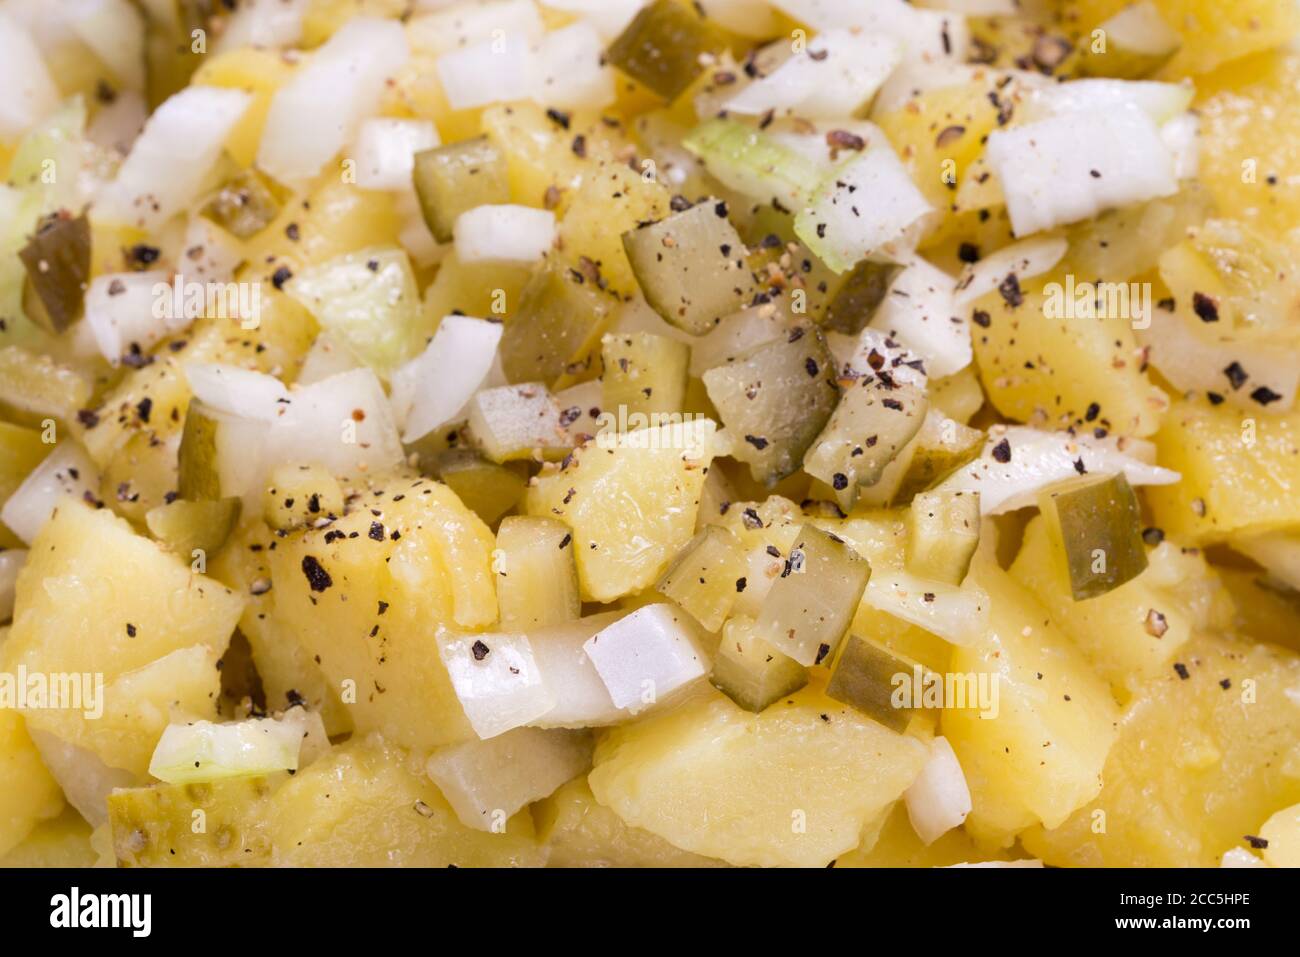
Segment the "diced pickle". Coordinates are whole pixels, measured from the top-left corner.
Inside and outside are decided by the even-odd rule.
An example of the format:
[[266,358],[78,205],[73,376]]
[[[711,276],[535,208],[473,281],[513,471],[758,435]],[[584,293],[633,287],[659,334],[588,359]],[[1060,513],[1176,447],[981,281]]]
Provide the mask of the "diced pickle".
[[497,534],[494,568],[497,576],[496,588],[502,628],[525,631],[558,625],[575,620],[581,615],[581,603],[571,530],[562,522],[546,517],[510,516],[503,519]]
[[916,494],[908,514],[908,535],[906,549],[906,571],[923,578],[959,586],[965,577],[980,539],[980,515],[979,496],[977,492],[936,491]]
[[758,346],[731,363],[708,371],[702,376],[710,399],[734,440],[734,457],[748,464],[754,480],[772,484],[799,469],[805,452],[824,427],[840,398],[834,377],[834,363],[818,330],[797,325],[785,336]]
[[343,491],[337,480],[325,469],[318,465],[282,465],[273,470],[263,498],[263,517],[272,529],[287,530],[310,524],[318,520],[342,515],[344,507]]
[[488,525],[493,525],[504,514],[516,506],[522,498],[526,487],[526,477],[515,467],[494,463],[471,450],[449,450],[438,457],[436,464],[437,477],[456,494],[459,499]]
[[177,463],[174,443],[159,441],[152,432],[135,431],[114,451],[101,472],[98,497],[120,515],[136,523],[143,522],[147,512],[173,497],[177,481]]
[[667,337],[648,333],[606,334],[602,340],[602,392],[601,407],[615,415],[622,409],[625,415],[636,412],[645,414],[681,412],[687,384],[690,346]]
[[854,634],[848,640],[836,664],[826,690],[828,696],[852,707],[892,730],[903,732],[921,709],[923,703],[914,696],[902,696],[896,706],[895,691],[904,687],[923,688],[931,684],[926,680],[927,670],[917,662]]
[[738,310],[750,295],[753,284],[745,258],[746,247],[727,217],[727,204],[707,198],[696,205],[656,223],[644,224],[623,234],[623,246],[645,300],[669,323],[697,336],[709,331],[721,318]]
[[539,381],[552,385],[565,376],[589,377],[581,375],[590,368],[592,356],[611,320],[617,301],[579,273],[549,259],[540,266],[523,290],[518,310],[506,323],[499,347],[503,370],[510,382]]
[[189,501],[181,499],[151,509],[145,516],[145,522],[151,534],[175,553],[188,562],[195,551],[199,550],[209,556],[216,554],[226,542],[238,523],[241,510],[241,501],[238,497],[216,500]]
[[[840,278],[838,286],[826,305],[821,322],[822,327],[847,334],[858,334],[870,320],[883,300],[900,267],[893,265],[864,260],[852,270]],[[822,267],[829,276],[835,275],[828,269]]]
[[221,499],[221,482],[217,458],[217,434],[219,423],[216,417],[197,400],[191,400],[187,409],[178,456],[178,490],[180,498],[192,501]]
[[1039,506],[1059,560],[1063,564],[1074,600],[1079,601],[1103,595],[1138,576],[1147,568],[1148,560],[1142,537],[1142,519],[1137,499],[1123,472],[1111,474],[1086,475],[1043,489],[1039,494]]
[[606,51],[607,61],[667,100],[672,100],[685,90],[704,69],[703,55],[721,52],[726,46],[726,38],[691,6],[674,0],[655,0],[643,8]]
[[954,471],[977,457],[985,442],[985,434],[949,418],[933,406],[935,397],[931,396],[931,406],[926,414],[924,424],[912,443],[915,447],[893,497],[894,501],[908,501],[919,492],[934,486]]
[[567,438],[560,423],[560,409],[551,393],[540,382],[480,390],[469,403],[468,428],[470,438],[487,457],[497,463],[530,457],[534,450],[553,451],[568,449]]
[[510,198],[507,163],[501,149],[485,135],[423,151],[415,154],[413,182],[425,222],[440,244],[452,241],[454,223],[461,213],[481,205],[508,203]]
[[[262,777],[243,777],[203,784],[162,784],[151,787],[116,789],[106,798],[114,852],[120,867],[173,866],[256,866],[269,864],[273,848],[268,817],[268,800],[275,780]],[[203,827],[194,826],[201,819]]]
[[38,224],[35,234],[18,253],[26,271],[23,306],[28,317],[54,334],[61,333],[82,316],[85,291],[90,278],[91,262],[91,229],[86,215],[72,216],[64,210],[45,218]]
[[1148,1],[1131,4],[1104,22],[1081,44],[1077,61],[1078,72],[1083,76],[1104,77],[1131,80],[1152,76],[1177,54],[1182,45],[1181,37],[1162,17],[1157,7]]
[[805,457],[804,469],[833,488],[841,508],[850,509],[856,499],[858,486],[871,486],[879,481],[884,470],[920,430],[924,423],[928,404],[923,390],[914,384],[901,382],[879,375],[868,375],[857,380],[846,388],[830,420]]
[[733,533],[720,525],[707,525],[680,552],[656,586],[657,590],[675,602],[690,614],[708,631],[716,633],[730,613],[738,595],[747,587],[748,566],[743,548]]
[[12,410],[24,424],[37,422],[48,415],[71,423],[90,400],[92,391],[90,383],[81,374],[47,356],[16,345],[0,348],[0,407]]
[[252,170],[240,170],[220,186],[202,209],[203,214],[239,239],[247,239],[260,232],[279,214],[280,206],[272,189],[259,174]]
[[703,161],[709,172],[725,185],[748,196],[771,199],[790,207],[800,204],[821,184],[822,170],[812,159],[762,130],[738,120],[727,118],[715,118],[706,121],[691,131],[683,141],[683,146]]
[[754,633],[805,666],[826,662],[846,633],[855,615],[871,574],[870,563],[844,541],[813,526],[806,525],[799,529],[779,577],[772,585],[763,602]]
[[753,620],[745,618],[734,618],[726,623],[709,678],[711,683],[743,709],[758,714],[783,697],[793,693],[808,684],[808,673],[804,667],[753,633]]

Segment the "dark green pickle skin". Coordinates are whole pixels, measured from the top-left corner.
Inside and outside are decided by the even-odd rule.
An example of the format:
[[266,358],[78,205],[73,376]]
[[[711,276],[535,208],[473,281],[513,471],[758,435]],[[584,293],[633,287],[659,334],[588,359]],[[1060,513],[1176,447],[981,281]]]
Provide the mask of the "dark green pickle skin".
[[895,689],[895,675],[905,674],[910,682],[919,664],[904,657],[896,655],[856,635],[851,635],[847,640],[826,689],[827,696],[859,711],[881,724],[900,733],[905,730],[919,709],[894,707],[892,700]]
[[52,334],[60,334],[82,316],[85,291],[90,279],[92,238],[88,217],[84,214],[74,217],[62,212],[48,217],[40,223],[35,233],[18,254],[28,275],[24,306],[30,317]]
[[[1141,512],[1136,496],[1123,473],[1077,479],[1042,494],[1043,511],[1051,532],[1063,551],[1062,557],[1074,600],[1081,601],[1101,596],[1137,577],[1148,567],[1147,555],[1141,536]],[[1104,556],[1104,563],[1098,571],[1098,551]]]
[[670,102],[688,88],[704,68],[700,61],[700,54],[719,52],[726,47],[726,38],[693,10],[672,0],[656,0],[641,10],[620,36],[615,39],[606,52],[608,62]]

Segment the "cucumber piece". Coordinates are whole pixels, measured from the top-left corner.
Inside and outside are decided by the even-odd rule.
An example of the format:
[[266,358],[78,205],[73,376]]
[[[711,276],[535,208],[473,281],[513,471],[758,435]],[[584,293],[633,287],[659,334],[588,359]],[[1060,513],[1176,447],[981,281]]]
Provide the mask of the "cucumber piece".
[[693,335],[702,335],[714,327],[721,318],[739,310],[755,289],[747,266],[745,244],[727,217],[726,204],[714,199],[704,199],[694,206],[658,222],[643,224],[623,234],[623,245],[634,274],[648,304],[669,323]]
[[569,527],[556,519],[526,516],[510,516],[503,519],[497,534],[494,566],[497,576],[496,588],[502,629],[526,631],[569,623],[581,616],[581,605],[572,534]]
[[18,254],[26,272],[23,307],[28,318],[54,335],[61,333],[82,316],[85,292],[90,280],[91,264],[91,228],[86,214],[74,217],[65,211],[59,211],[44,218],[38,225],[35,233]]
[[216,500],[221,499],[221,480],[218,465],[217,438],[220,422],[216,415],[199,401],[192,399],[187,408],[178,455],[178,490],[180,498],[191,501]]
[[726,623],[709,678],[714,686],[747,712],[760,713],[775,702],[805,686],[809,680],[807,669],[753,633],[753,620],[741,617],[732,619]]
[[238,524],[242,501],[236,497],[216,500],[189,501],[182,499],[151,509],[145,516],[145,523],[152,535],[174,553],[188,562],[196,549],[212,557],[223,547]]
[[749,465],[754,480],[772,484],[798,470],[805,454],[829,419],[840,397],[834,376],[834,362],[818,329],[798,324],[784,336],[755,347],[734,362],[709,370],[702,376],[709,398],[734,439],[732,456]]
[[907,520],[906,571],[922,578],[959,586],[965,577],[980,539],[980,517],[979,496],[977,492],[938,491],[918,493],[912,501]]
[[1156,73],[1176,55],[1182,46],[1182,38],[1163,18],[1155,4],[1145,0],[1125,8],[1100,24],[1097,30],[1105,40],[1105,50],[1095,53],[1090,37],[1082,41],[1077,66],[1080,76],[1105,77],[1132,80],[1148,77]]
[[708,631],[716,633],[730,614],[738,596],[747,586],[748,566],[743,548],[733,533],[720,525],[707,525],[682,550],[656,585],[656,589],[692,615]]
[[710,369],[729,363],[758,346],[786,336],[791,330],[791,320],[771,302],[742,310],[725,318],[709,332],[691,343],[691,356],[690,375],[700,377]]
[[238,239],[246,240],[262,231],[280,214],[280,203],[267,180],[253,169],[238,171],[221,185],[201,209],[202,214]]
[[136,524],[143,523],[148,511],[172,499],[177,485],[177,466],[176,447],[173,442],[159,440],[152,431],[133,431],[111,454],[100,473],[98,497],[120,515]]
[[688,88],[705,69],[705,55],[721,53],[728,46],[725,35],[701,16],[694,7],[671,0],[655,0],[640,11],[609,47],[605,56],[609,63],[667,100],[672,100]]
[[435,467],[438,478],[451,489],[464,504],[473,511],[488,525],[492,525],[522,500],[526,487],[526,476],[516,467],[493,463],[472,450],[458,449],[445,451],[438,456]]
[[93,394],[90,382],[73,368],[60,364],[49,356],[17,345],[0,347],[0,408],[12,410],[20,424],[34,424],[47,415],[67,423],[75,422],[78,412],[86,408]]
[[622,408],[625,414],[638,413],[673,413],[682,411],[687,384],[691,346],[667,337],[648,333],[606,334],[602,340],[602,408],[617,416]]
[[848,511],[856,500],[858,486],[872,486],[880,481],[883,472],[920,430],[925,420],[928,403],[923,389],[916,385],[895,380],[887,369],[882,368],[874,375],[863,376],[847,387],[828,423],[813,444],[804,461],[804,468],[809,474],[831,486],[842,509]]
[[507,162],[502,150],[487,136],[478,137],[418,152],[414,156],[413,182],[424,220],[439,243],[452,242],[454,223],[461,214],[478,206],[506,204],[510,201]]
[[978,456],[984,444],[986,434],[949,418],[935,407],[935,397],[930,395],[931,406],[926,414],[925,421],[912,444],[914,448],[892,500],[903,502],[911,500],[917,493],[933,487],[953,472]]
[[709,120],[692,130],[681,143],[684,147],[703,161],[709,173],[726,186],[765,204],[774,200],[789,208],[799,208],[822,182],[822,172],[813,161],[754,127],[733,119],[719,118]]
[[617,301],[579,273],[549,259],[539,266],[522,291],[517,312],[506,322],[499,348],[503,369],[510,382],[537,381],[553,384],[564,377],[588,377],[594,351],[611,321]]
[[567,438],[561,425],[559,406],[545,386],[537,382],[480,390],[469,403],[468,430],[471,440],[488,458],[497,463],[530,457],[535,450],[548,451],[568,450]]
[[[901,268],[897,265],[864,260],[845,275],[838,277],[839,281],[825,308],[820,324],[824,328],[851,335],[857,335],[871,319],[887,294],[890,287]],[[828,276],[836,276],[831,270],[817,263]]]
[[921,687],[929,686],[925,680],[926,670],[920,663],[854,634],[849,638],[838,660],[826,689],[827,696],[852,707],[888,728],[901,733],[906,730],[913,717],[920,712],[919,702],[913,707],[895,707],[894,693],[904,679],[912,684],[921,675]]
[[274,469],[263,497],[263,516],[268,525],[274,530],[288,530],[313,524],[318,520],[338,517],[344,513],[344,493],[338,481],[325,469],[318,465],[283,465]]
[[1103,595],[1138,576],[1147,568],[1148,558],[1140,533],[1143,527],[1139,503],[1123,472],[1110,474],[1086,475],[1044,488],[1037,498],[1055,551],[1063,567],[1075,602]]
[[761,607],[754,633],[803,665],[822,664],[833,653],[850,626],[871,575],[870,563],[844,541],[813,526],[805,525],[798,530],[779,577],[772,585]]

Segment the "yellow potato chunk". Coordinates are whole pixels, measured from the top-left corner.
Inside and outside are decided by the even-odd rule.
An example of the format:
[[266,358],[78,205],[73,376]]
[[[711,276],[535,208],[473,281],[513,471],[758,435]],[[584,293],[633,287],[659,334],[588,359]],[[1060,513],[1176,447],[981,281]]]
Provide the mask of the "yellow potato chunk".
[[42,763],[39,754],[27,732],[22,714],[14,710],[0,709],[0,779],[6,783],[0,790],[0,859],[24,840],[38,822],[58,815],[64,804],[62,792]]

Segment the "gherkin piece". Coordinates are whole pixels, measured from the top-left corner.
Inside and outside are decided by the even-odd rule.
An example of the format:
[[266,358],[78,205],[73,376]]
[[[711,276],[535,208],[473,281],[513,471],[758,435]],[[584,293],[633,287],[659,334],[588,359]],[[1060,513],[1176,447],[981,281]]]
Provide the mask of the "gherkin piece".
[[[925,688],[931,683],[925,679],[928,673],[921,664],[854,634],[848,639],[836,665],[826,689],[827,696],[850,706],[890,729],[903,732],[921,708],[922,702],[913,699],[907,707],[896,707],[895,692],[901,687]],[[909,704],[905,696],[897,704]]]
[[731,531],[719,525],[707,525],[685,546],[656,585],[656,589],[692,615],[707,631],[716,632],[729,616],[738,596],[747,586],[747,562],[741,543]]
[[493,525],[499,518],[518,504],[524,495],[527,477],[515,467],[493,463],[472,450],[459,449],[443,452],[436,461],[437,477],[454,492],[464,505],[474,511],[487,525]]
[[805,667],[753,633],[753,620],[735,617],[726,623],[709,678],[710,682],[742,708],[753,713],[760,713],[775,702],[805,686],[809,680]]
[[649,333],[606,334],[602,340],[602,408],[616,415],[623,409],[624,414],[641,413],[646,415],[681,412],[687,387],[690,346],[669,338]]
[[844,541],[811,525],[805,525],[798,530],[780,576],[772,585],[762,604],[754,633],[803,665],[822,664],[832,654],[849,628],[871,575],[870,563]]
[[786,336],[759,345],[731,363],[707,371],[702,377],[709,397],[733,439],[733,457],[748,464],[755,481],[772,484],[799,469],[805,453],[826,424],[840,397],[834,376],[834,363],[819,330],[802,325],[793,327]]
[[18,345],[0,347],[0,408],[7,418],[12,417],[21,424],[39,423],[45,416],[52,416],[67,422],[73,422],[91,399],[92,387],[87,378],[70,366],[63,365],[49,356]]
[[1157,7],[1148,1],[1131,4],[1104,22],[1093,32],[1091,42],[1086,40],[1081,44],[1077,65],[1078,73],[1083,76],[1136,80],[1151,76],[1172,59],[1182,47],[1182,38],[1162,17]]
[[564,624],[581,617],[581,602],[572,534],[568,526],[552,517],[510,516],[502,520],[497,534],[494,564],[501,625],[504,629],[527,631]]
[[218,469],[217,434],[220,424],[216,416],[197,400],[191,400],[187,409],[178,456],[178,490],[180,498],[192,501],[221,499],[221,481]]
[[985,442],[984,433],[947,417],[932,404],[926,414],[924,424],[913,441],[914,448],[893,498],[894,501],[910,501],[917,493],[933,487],[954,471],[978,456]]
[[831,486],[842,509],[849,510],[856,499],[858,487],[874,485],[888,466],[920,430],[925,421],[928,404],[924,391],[915,384],[897,381],[885,372],[859,378],[846,388],[826,427],[816,439],[804,460],[805,471]]
[[452,241],[455,221],[462,213],[481,205],[509,203],[510,194],[506,159],[502,150],[485,135],[419,152],[414,157],[413,183],[425,222],[439,243]]
[[611,321],[617,301],[580,273],[549,260],[539,266],[522,291],[518,310],[505,324],[499,349],[503,370],[511,382],[540,381],[551,385],[566,377],[584,378],[591,366],[594,352]]
[[727,217],[726,203],[707,198],[696,205],[660,221],[642,225],[623,234],[624,248],[636,279],[649,305],[671,324],[693,335],[702,335],[714,327],[721,318],[737,311],[750,296],[754,286],[746,261],[746,247]]
[[669,0],[655,0],[642,9],[606,51],[606,61],[668,100],[673,100],[688,87],[705,68],[702,56],[723,51],[727,45],[725,36],[689,5]]
[[252,170],[239,170],[222,184],[202,208],[202,214],[239,239],[247,239],[258,233],[274,220],[280,211],[280,205],[272,189],[260,175]]
[[210,556],[217,553],[237,526],[241,510],[241,500],[234,497],[217,500],[189,501],[182,499],[152,509],[145,515],[145,522],[151,534],[175,553],[188,560],[196,549]]
[[[841,278],[825,307],[821,322],[822,327],[847,334],[857,334],[865,327],[883,301],[891,284],[901,268],[895,265],[864,260]],[[829,276],[835,276],[830,270],[818,263]]]
[[1140,575],[1149,564],[1142,538],[1142,519],[1137,499],[1123,472],[1111,474],[1084,475],[1046,488],[1039,493],[1038,500],[1055,551],[1064,567],[1074,600],[1079,601],[1103,595]]
[[72,216],[64,210],[44,218],[38,225],[35,233],[18,254],[26,270],[23,304],[24,310],[29,318],[53,334],[59,334],[80,318],[83,312],[85,291],[89,282],[91,267],[91,230],[87,215]]
[[937,491],[920,493],[913,499],[907,519],[906,571],[922,578],[959,586],[966,575],[980,539],[980,508],[978,492]]

